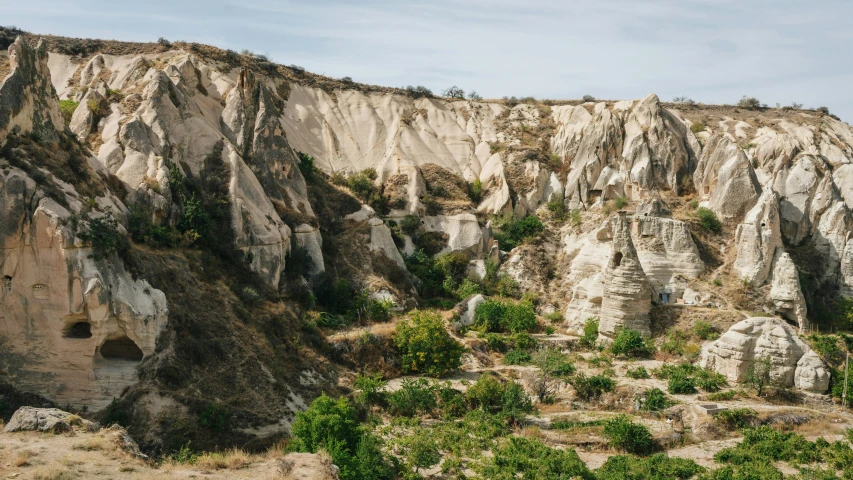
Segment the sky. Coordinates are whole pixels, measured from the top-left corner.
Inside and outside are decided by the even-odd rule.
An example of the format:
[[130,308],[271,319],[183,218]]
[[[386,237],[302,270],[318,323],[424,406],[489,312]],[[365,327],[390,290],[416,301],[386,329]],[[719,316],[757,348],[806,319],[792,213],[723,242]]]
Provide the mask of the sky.
[[576,99],[588,94],[603,99],[636,99],[655,92],[665,102],[682,95],[702,103],[731,104],[747,94],[771,106],[798,103],[810,108],[825,106],[847,122],[853,122],[853,0],[831,0],[525,0],[368,0],[256,1],[198,0],[32,0],[1,3],[0,25],[12,25],[36,33],[132,41],[183,40],[266,54],[276,63],[300,65],[310,71],[334,77],[349,76],[359,82],[390,86],[425,85],[437,93],[453,84],[487,98],[534,96],[539,99]]

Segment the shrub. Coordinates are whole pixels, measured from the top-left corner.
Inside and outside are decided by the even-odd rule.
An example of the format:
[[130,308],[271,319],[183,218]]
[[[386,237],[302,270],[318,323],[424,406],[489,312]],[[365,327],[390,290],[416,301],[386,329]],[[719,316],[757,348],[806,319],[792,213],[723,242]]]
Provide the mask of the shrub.
[[520,437],[508,437],[492,450],[494,455],[483,462],[477,472],[481,478],[496,479],[576,479],[591,480],[595,478],[574,450],[551,448],[536,440]]
[[402,321],[397,325],[394,336],[395,344],[402,353],[401,368],[404,373],[418,372],[435,377],[439,377],[461,366],[461,356],[465,348],[448,334],[444,322],[438,313],[414,310],[409,318]]
[[598,337],[599,319],[596,317],[590,317],[585,321],[583,328],[583,333],[579,341],[581,346],[587,348],[593,348],[596,344]]
[[706,392],[715,392],[728,385],[725,377],[721,374],[700,368],[697,373],[695,378],[697,387]]
[[92,113],[96,117],[106,117],[109,113],[109,107],[105,101],[100,101],[95,99],[91,99],[86,102],[87,107]]
[[616,210],[620,210],[626,207],[629,203],[627,198],[623,196],[619,196],[614,199],[614,207]]
[[577,374],[568,381],[575,389],[577,397],[584,400],[596,399],[606,392],[612,391],[615,387],[615,381],[608,377],[603,375],[587,376],[581,372]]
[[291,427],[292,442],[289,447],[295,451],[315,453],[322,449],[329,453],[334,464],[340,468],[339,477],[343,480],[372,479],[391,479],[391,471],[378,447],[376,440],[359,426],[356,412],[343,397],[335,401],[323,393],[303,412],[298,413]]
[[495,228],[494,237],[498,242],[501,248],[507,251],[511,250],[520,244],[536,237],[544,230],[544,226],[540,220],[534,215],[530,215],[520,219],[515,217],[505,218],[499,218],[494,222]]
[[482,199],[484,191],[482,183],[479,179],[475,179],[468,187],[468,195],[471,200],[475,203],[479,203]]
[[582,99],[584,102],[591,102],[596,100],[594,96],[586,94],[586,95],[583,96]]
[[739,430],[754,425],[757,419],[757,412],[750,408],[735,408],[733,409],[724,410],[714,415],[714,420],[719,424],[728,430]]
[[655,448],[653,437],[649,431],[645,426],[631,422],[629,418],[625,415],[619,415],[609,420],[604,423],[603,433],[608,439],[611,446],[630,453],[641,454],[648,454]]
[[708,400],[713,401],[729,401],[733,399],[737,396],[737,391],[733,390],[727,390],[729,391],[712,393],[708,396]]
[[719,333],[714,325],[707,321],[699,320],[694,323],[693,330],[694,334],[701,340],[713,340],[719,337]]
[[216,432],[220,432],[226,430],[231,414],[230,410],[226,407],[215,403],[209,403],[202,411],[200,415],[199,422],[201,426]]
[[538,343],[537,340],[527,333],[525,332],[519,332],[509,337],[511,344],[513,348],[529,350],[537,347]]
[[471,406],[490,413],[496,413],[501,410],[503,398],[504,387],[500,381],[491,373],[483,373],[474,384],[470,386],[466,392],[466,398]]
[[673,98],[673,103],[681,103],[692,104],[696,103],[693,100],[686,96],[677,96]]
[[533,359],[530,353],[524,350],[515,349],[510,351],[505,355],[504,362],[505,365],[523,365],[528,363]]
[[504,102],[507,107],[511,108],[517,105],[518,105],[519,101],[517,97],[513,96],[510,97],[504,96],[503,99]]
[[76,234],[79,239],[92,245],[92,258],[99,260],[108,258],[115,254],[125,255],[129,248],[128,240],[118,232],[118,223],[111,212],[107,212],[100,217],[89,220],[88,227],[86,231]]
[[71,119],[75,111],[79,104],[79,102],[75,102],[74,100],[69,99],[65,100],[60,100],[60,110],[62,114],[65,121],[66,126],[70,124]]
[[654,352],[654,347],[641,336],[639,332],[629,329],[620,329],[610,347],[610,352],[615,355],[620,356],[625,356],[631,358],[642,358],[650,356]]
[[536,317],[532,305],[526,302],[516,303],[489,300],[478,305],[475,311],[474,324],[484,332],[508,332],[512,333],[527,332],[536,328]]
[[826,115],[828,115],[830,114],[830,110],[826,106],[822,106],[815,109],[817,112],[822,113]]
[[753,109],[761,107],[761,103],[757,98],[744,95],[738,102],[736,106],[740,107]]
[[354,82],[351,76],[345,76],[340,79],[340,80],[345,83],[352,83]]
[[502,416],[508,419],[511,423],[515,424],[526,415],[534,411],[531,399],[525,392],[522,386],[514,382],[509,382],[504,391],[501,400]]
[[698,207],[697,212],[700,226],[705,230],[711,232],[718,233],[722,231],[722,225],[713,211],[705,207]]
[[657,388],[653,388],[649,389],[647,388],[640,399],[640,409],[647,411],[658,411],[666,409],[673,403],[666,396],[664,392]]
[[378,373],[377,374],[371,375],[359,374],[354,382],[354,387],[360,391],[359,396],[362,402],[369,404],[374,404],[380,402],[384,395],[384,389],[387,384],[387,382],[382,379],[382,375]]
[[427,415],[433,412],[437,408],[438,404],[436,396],[436,386],[431,382],[423,378],[416,379],[404,379],[399,390],[387,394],[387,401],[394,414],[408,417],[412,417],[416,415]]
[[691,131],[695,134],[697,134],[701,132],[706,130],[706,126],[703,122],[699,121],[695,123],[693,123],[690,127]]
[[558,194],[554,193],[551,197],[549,201],[546,205],[548,209],[552,214],[555,221],[562,222],[566,220],[567,216],[567,212],[564,201]]
[[697,393],[695,378],[679,373],[671,376],[668,381],[668,392],[672,394],[693,394]]
[[299,163],[298,165],[299,169],[306,181],[311,181],[314,177],[317,170],[315,164],[315,160],[313,156],[306,154],[302,152],[297,152]]
[[482,100],[482,96],[480,95],[475,91],[470,91],[469,95],[468,93],[468,98],[473,101],[480,101]]
[[670,457],[665,453],[658,453],[645,458],[638,458],[621,455],[612,456],[595,472],[597,480],[649,480],[670,479],[687,480],[706,470],[690,459],[675,457]]
[[633,369],[628,369],[626,372],[626,376],[630,378],[637,379],[646,379],[651,377],[648,372],[642,365]]

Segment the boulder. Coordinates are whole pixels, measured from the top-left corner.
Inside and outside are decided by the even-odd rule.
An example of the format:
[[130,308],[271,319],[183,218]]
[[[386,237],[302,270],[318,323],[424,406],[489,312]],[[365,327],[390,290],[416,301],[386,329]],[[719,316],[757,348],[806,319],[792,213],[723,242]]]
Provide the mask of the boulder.
[[25,406],[18,409],[12,416],[9,421],[5,426],[3,431],[7,433],[26,431],[34,431],[54,433],[68,432],[72,430],[72,422],[75,416],[68,412],[53,408],[36,408]]
[[651,336],[649,313],[651,309],[652,288],[639,260],[631,237],[630,224],[625,213],[620,211],[610,219],[613,235],[610,258],[604,272],[604,288],[599,327],[599,339],[605,341],[611,340],[621,328],[636,330],[644,336]]
[[717,340],[706,345],[702,351],[700,365],[724,375],[730,382],[743,382],[751,361],[768,356],[772,364],[771,379],[787,387],[796,387],[816,393],[824,393],[829,386],[829,376],[827,368],[806,343],[799,338],[795,329],[788,323],[778,318],[766,317],[753,317],[735,324]]
[[402,267],[406,267],[403,259],[393,240],[389,227],[380,218],[370,218],[368,222],[371,228],[371,238],[369,246],[370,250],[379,252]]
[[475,311],[478,306],[486,301],[485,297],[481,294],[476,294],[456,304],[455,311],[458,318],[456,325],[459,326],[468,326],[473,325],[474,321]]

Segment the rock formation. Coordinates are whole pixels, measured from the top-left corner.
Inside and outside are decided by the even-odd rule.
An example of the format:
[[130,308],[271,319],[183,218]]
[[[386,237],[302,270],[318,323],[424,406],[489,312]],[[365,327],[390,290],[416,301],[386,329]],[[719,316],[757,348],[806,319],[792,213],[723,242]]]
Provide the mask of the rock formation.
[[610,258],[604,272],[604,288],[599,327],[599,338],[605,341],[614,337],[619,329],[634,329],[645,336],[651,336],[649,315],[652,291],[651,287],[637,255],[631,236],[629,220],[624,212],[619,212],[611,220],[613,235]]
[[717,340],[703,347],[701,358],[701,366],[725,375],[730,382],[742,382],[750,363],[761,358],[769,358],[772,364],[771,379],[787,387],[795,387],[815,393],[824,393],[829,385],[829,371],[820,359],[798,336],[794,328],[784,321],[776,318],[764,317],[753,317],[735,324]]
[[737,247],[737,257],[732,268],[741,280],[749,283],[756,287],[761,285],[769,278],[776,249],[782,247],[778,206],[778,197],[775,192],[768,190],[762,194],[758,202],[747,214],[743,223],[738,226],[735,236]]

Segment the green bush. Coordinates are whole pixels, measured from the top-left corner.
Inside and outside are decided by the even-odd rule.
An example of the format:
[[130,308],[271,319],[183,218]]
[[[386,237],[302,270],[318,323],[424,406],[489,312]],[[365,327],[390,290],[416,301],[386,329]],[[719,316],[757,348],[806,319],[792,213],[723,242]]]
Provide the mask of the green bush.
[[392,411],[395,415],[399,415],[407,417],[412,417],[416,415],[430,415],[438,406],[438,401],[436,395],[437,388],[435,384],[423,378],[416,379],[404,379],[399,389],[386,395],[387,402]]
[[225,406],[214,403],[209,403],[201,412],[199,422],[201,426],[208,429],[217,432],[225,431],[228,427],[228,422],[231,416],[230,410]]
[[533,337],[529,334],[525,332],[519,332],[508,337],[510,345],[513,347],[511,348],[529,350],[536,348],[538,345],[538,341]]
[[548,209],[552,214],[555,221],[560,222],[564,222],[567,218],[567,212],[564,201],[557,193],[554,193],[546,205]]
[[527,302],[515,303],[496,300],[487,300],[476,307],[474,319],[474,325],[484,332],[508,332],[512,333],[527,332],[535,329],[537,325],[535,313],[531,304]]
[[66,126],[70,124],[71,119],[75,111],[79,104],[80,103],[70,99],[60,100],[60,110],[62,114],[65,121]]
[[737,395],[737,391],[733,390],[727,390],[729,391],[712,393],[708,395],[708,400],[713,401],[729,401],[734,399]]
[[546,374],[558,378],[567,379],[575,373],[576,369],[573,363],[557,348],[550,347],[541,349],[533,355],[532,362]]
[[483,373],[474,384],[470,386],[466,392],[466,398],[471,406],[493,414],[499,412],[502,407],[504,388],[503,384],[492,373]]
[[93,252],[92,257],[96,260],[100,260],[108,258],[115,254],[125,255],[129,248],[129,245],[126,238],[118,232],[118,223],[110,211],[100,217],[89,220],[88,227],[86,231],[76,234],[83,241],[91,244]]
[[595,472],[596,480],[670,480],[674,479],[685,480],[692,478],[696,475],[706,470],[690,459],[674,457],[670,457],[665,453],[659,453],[643,458],[620,455],[612,456]]
[[664,392],[657,388],[652,388],[648,390],[647,388],[640,399],[640,409],[647,411],[658,411],[666,409],[673,404],[667,397]]
[[354,382],[355,389],[360,390],[358,397],[362,402],[369,404],[375,404],[380,402],[384,396],[384,389],[387,384],[380,373],[372,375],[359,374]]
[[334,400],[324,394],[312,402],[308,409],[297,414],[291,428],[292,441],[289,447],[295,451],[315,453],[322,449],[328,451],[334,464],[340,468],[339,477],[343,480],[372,479],[391,479],[391,470],[386,463],[375,439],[368,433],[364,432],[357,419],[357,413],[344,397]]
[[728,430],[738,430],[755,425],[757,418],[757,412],[750,408],[735,408],[721,411],[714,415],[714,420],[719,424]]
[[696,382],[693,377],[682,374],[677,374],[670,377],[668,381],[668,392],[672,394],[693,394],[697,393]]
[[699,320],[694,323],[693,330],[694,334],[701,340],[713,340],[719,337],[719,333],[714,325],[707,321]]
[[442,459],[437,446],[435,438],[426,430],[422,428],[417,428],[410,436],[403,440],[402,444],[405,448],[405,454],[407,462],[410,467],[414,467],[416,473],[422,468],[429,468],[435,465]]
[[417,372],[435,377],[439,377],[458,368],[461,364],[461,357],[465,347],[449,336],[444,323],[439,313],[414,310],[409,317],[398,324],[394,334],[394,341],[397,347],[402,352],[401,368],[404,373]]
[[616,210],[620,210],[625,208],[628,204],[629,203],[627,198],[623,196],[619,196],[614,199],[614,207]]
[[508,352],[505,356],[503,361],[505,365],[523,365],[529,363],[533,359],[530,353],[524,350],[515,349]]
[[771,381],[771,374],[773,366],[772,360],[769,356],[765,355],[758,358],[754,358],[749,361],[744,376],[743,383],[755,389],[758,396],[761,396],[765,387],[769,385]]
[[495,229],[494,236],[502,250],[509,251],[525,241],[538,237],[544,229],[542,222],[535,215],[532,215],[519,219],[515,217],[505,218],[496,217],[493,224]]
[[309,182],[313,180],[317,172],[317,169],[315,165],[315,160],[313,156],[306,154],[302,152],[297,152],[299,162],[298,166],[301,173],[306,181]]
[[599,319],[596,317],[590,317],[585,321],[583,328],[583,333],[579,341],[581,346],[587,348],[593,348],[596,344],[598,337]]
[[626,375],[628,378],[639,379],[645,379],[650,378],[648,371],[642,366],[640,366],[635,368],[626,370]]
[[722,231],[722,225],[713,211],[705,207],[699,207],[697,210],[697,214],[700,226],[705,230],[711,232],[718,233]]
[[612,447],[632,453],[641,455],[650,453],[655,447],[654,441],[652,435],[646,427],[642,425],[634,423],[625,415],[618,415],[604,423],[603,433],[608,439]]
[[514,382],[509,382],[504,391],[501,400],[501,414],[512,423],[515,424],[526,415],[534,411],[530,397],[525,392],[522,386]]
[[610,352],[615,355],[620,356],[624,356],[630,358],[642,358],[649,357],[654,351],[654,347],[642,337],[640,333],[634,330],[628,329],[620,329],[617,334],[610,347]]
[[479,204],[483,197],[484,189],[482,183],[479,179],[475,179],[468,187],[468,195],[472,202]]
[[551,448],[536,440],[520,437],[511,436],[501,441],[493,450],[493,455],[477,466],[477,472],[482,478],[503,480],[516,479],[532,480],[537,479],[551,480],[568,479],[594,480],[595,478],[574,450]]
[[706,126],[703,122],[699,121],[697,122],[692,124],[690,128],[693,133],[696,134],[706,130]]
[[580,399],[585,400],[590,400],[598,398],[604,393],[612,391],[616,385],[615,381],[608,377],[603,375],[587,376],[582,373],[578,373],[568,381],[574,388],[576,392],[576,396]]

